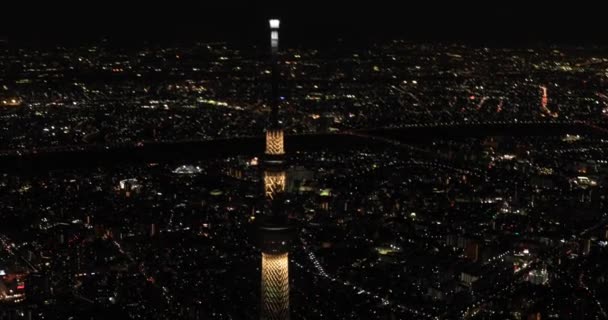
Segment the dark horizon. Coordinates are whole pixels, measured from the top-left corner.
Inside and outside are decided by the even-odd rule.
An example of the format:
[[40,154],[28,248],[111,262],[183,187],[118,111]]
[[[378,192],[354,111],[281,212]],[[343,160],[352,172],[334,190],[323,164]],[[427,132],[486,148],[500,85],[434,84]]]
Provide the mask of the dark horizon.
[[239,46],[260,45],[265,39],[266,20],[270,17],[279,17],[283,21],[282,30],[285,40],[284,44],[289,47],[308,46],[320,47],[333,46],[340,38],[345,44],[357,46],[396,39],[420,42],[448,41],[500,46],[563,44],[569,45],[592,44],[602,45],[607,44],[600,10],[582,4],[577,7],[567,7],[560,4],[549,5],[541,4],[501,3],[489,5],[481,4],[442,4],[438,3],[410,4],[406,6],[379,6],[369,7],[358,5],[341,7],[337,5],[267,8],[262,6],[231,4],[211,5],[200,3],[187,3],[167,8],[154,3],[146,7],[135,4],[117,6],[105,5],[94,5],[80,6],[64,4],[41,4],[29,7],[25,4],[11,4],[8,17],[1,22],[0,35],[12,43],[25,44],[78,44],[94,42],[102,38],[107,38],[121,45],[136,44],[146,41],[161,42],[223,41]]

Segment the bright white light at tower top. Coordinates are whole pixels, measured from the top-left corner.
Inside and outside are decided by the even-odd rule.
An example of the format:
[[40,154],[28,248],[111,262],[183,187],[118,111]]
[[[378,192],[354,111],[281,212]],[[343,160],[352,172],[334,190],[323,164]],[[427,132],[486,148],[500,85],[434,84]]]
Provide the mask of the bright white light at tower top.
[[270,19],[269,22],[270,28],[274,29],[278,29],[280,25],[280,20],[278,19]]

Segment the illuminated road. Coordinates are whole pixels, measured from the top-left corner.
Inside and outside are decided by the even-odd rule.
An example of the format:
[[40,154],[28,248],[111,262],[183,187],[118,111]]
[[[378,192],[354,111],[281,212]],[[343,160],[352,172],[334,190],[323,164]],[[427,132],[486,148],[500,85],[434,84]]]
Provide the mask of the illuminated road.
[[[439,318],[421,310],[418,310],[395,302],[381,296],[381,294],[375,293],[365,289],[355,284],[334,277],[326,273],[325,270],[320,263],[313,252],[309,250],[307,242],[303,236],[308,234],[304,228],[301,232],[300,240],[304,250],[315,269],[313,273],[329,280],[336,284],[342,285],[351,289],[356,295],[365,295],[376,300],[383,305],[392,307],[394,311],[407,312],[419,318],[416,319],[427,319],[438,320]],[[297,266],[310,272],[307,268],[300,264],[296,263]]]
[[[509,281],[497,286],[493,287],[489,293],[479,295],[481,298],[470,305],[463,309],[460,315],[462,319],[469,319],[477,313],[482,305],[497,298],[499,298],[506,292],[510,290],[513,291],[517,285],[528,272],[535,269],[539,263],[559,257],[562,253],[563,248],[567,242],[559,242],[557,245],[547,251],[544,255],[537,257],[530,263],[513,276]],[[597,223],[578,233],[578,238],[583,238],[588,234],[606,226],[608,222],[608,218],[605,218]],[[600,308],[603,313],[603,309],[600,304]]]
[[[174,298],[171,294],[166,287],[157,285],[152,276],[148,275],[145,270],[145,265],[144,267],[143,263],[139,265],[138,271],[145,281],[151,282],[153,286],[160,290],[168,305],[171,306]],[[131,254],[126,251],[122,248],[121,244],[115,240],[111,240],[111,242],[121,254],[125,257],[132,263],[137,263],[135,259],[131,255]]]
[[24,262],[33,272],[37,272],[38,270],[31,262],[20,255],[13,250],[15,244],[11,242],[9,238],[2,234],[0,234],[0,244],[5,251],[9,253],[9,255],[10,255]]

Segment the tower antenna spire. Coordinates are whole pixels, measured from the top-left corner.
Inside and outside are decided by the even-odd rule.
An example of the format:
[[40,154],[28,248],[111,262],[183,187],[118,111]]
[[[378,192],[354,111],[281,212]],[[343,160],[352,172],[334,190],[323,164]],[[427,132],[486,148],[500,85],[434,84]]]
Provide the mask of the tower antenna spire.
[[271,103],[272,112],[271,110],[271,126],[275,128],[279,126],[278,113],[279,104],[278,71],[278,62],[279,40],[279,35],[280,19],[269,19],[270,33],[271,61],[272,92]]

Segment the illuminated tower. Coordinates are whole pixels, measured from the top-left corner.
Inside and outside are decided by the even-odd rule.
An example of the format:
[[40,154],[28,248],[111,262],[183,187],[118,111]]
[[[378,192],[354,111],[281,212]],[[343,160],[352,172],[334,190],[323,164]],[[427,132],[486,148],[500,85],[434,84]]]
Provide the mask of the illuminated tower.
[[545,109],[547,108],[548,100],[547,89],[545,86],[541,86],[542,93],[541,104],[541,108]]
[[278,106],[279,102],[278,95],[278,58],[279,30],[280,20],[272,18],[269,22],[271,34],[271,57],[272,79],[272,87],[271,110],[270,124],[266,131],[265,167],[264,176],[264,185],[266,198],[270,200],[274,199],[275,195],[284,191],[285,187],[285,173],[282,165],[285,152],[284,147],[284,134],[278,119]]
[[547,87],[545,86],[541,86],[542,93],[541,104],[541,111],[545,114],[549,116],[554,118],[558,117],[558,113],[556,112],[552,112],[548,107],[548,100]]
[[261,319],[289,319],[289,259],[288,255],[291,236],[291,229],[288,224],[287,216],[282,209],[282,197],[285,190],[286,180],[284,165],[284,146],[283,131],[278,120],[278,44],[278,34],[280,21],[276,19],[269,20],[271,35],[272,92],[271,108],[272,106],[270,124],[266,131],[266,146],[263,164],[264,170],[264,178],[265,210],[264,215],[260,219],[259,230],[261,243],[262,257],[261,284]]

